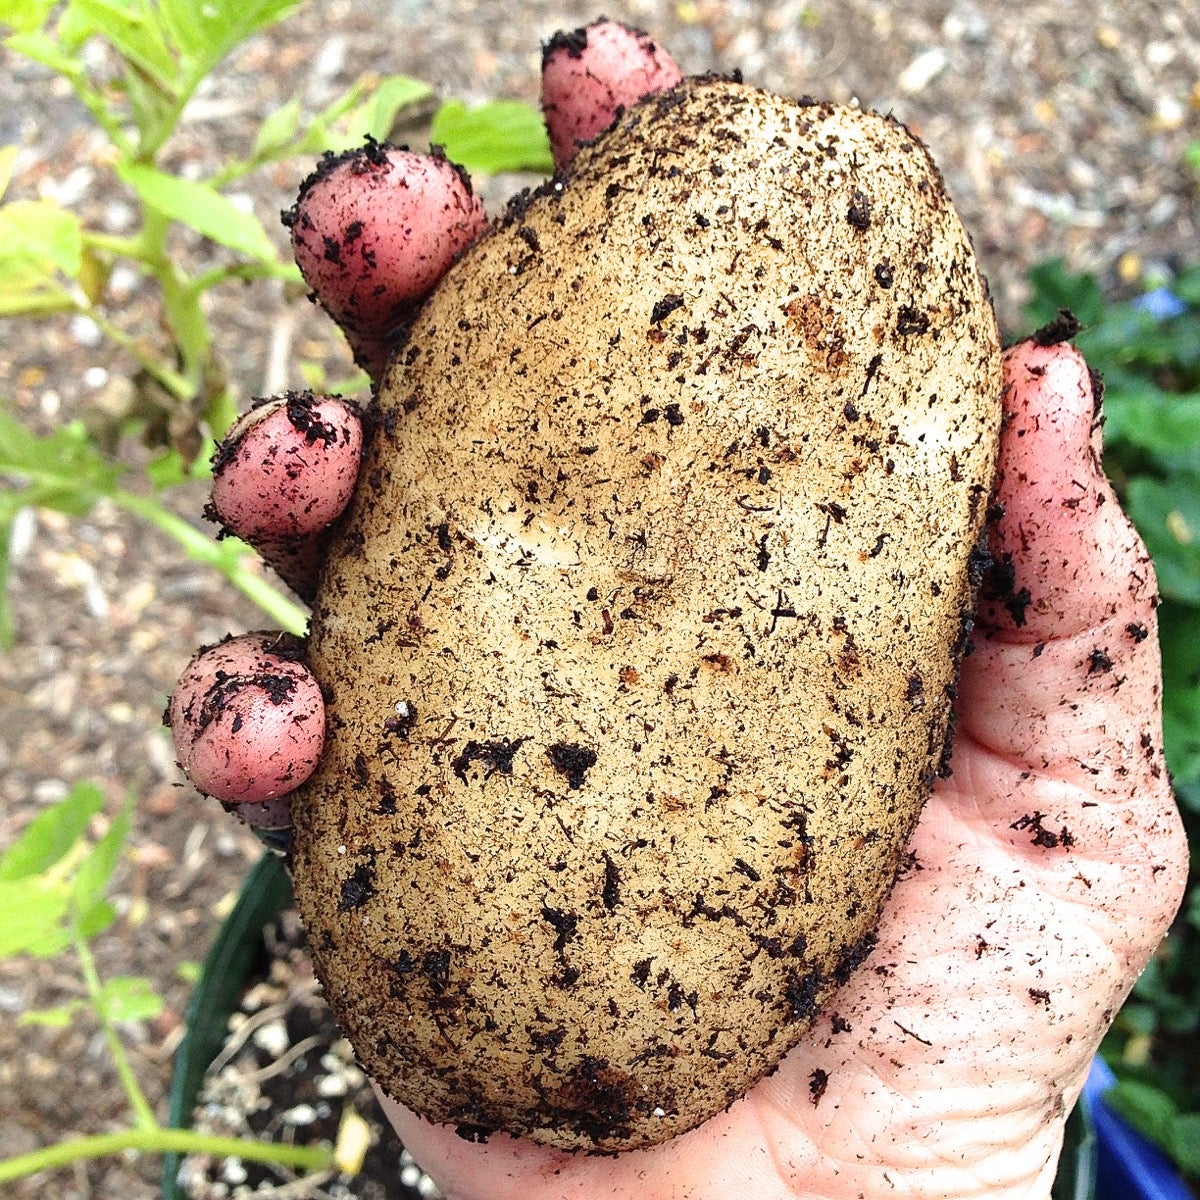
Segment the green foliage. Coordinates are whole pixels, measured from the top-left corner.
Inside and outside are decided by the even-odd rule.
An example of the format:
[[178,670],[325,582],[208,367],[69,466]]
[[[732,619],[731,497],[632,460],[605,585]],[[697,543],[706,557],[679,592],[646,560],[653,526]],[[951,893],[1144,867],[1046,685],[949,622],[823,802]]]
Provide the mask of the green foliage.
[[548,136],[540,114],[525,104],[514,101],[495,101],[470,109],[460,102],[451,100],[444,103],[435,115],[430,136],[433,143],[444,147],[449,157],[470,172],[492,173],[530,171],[549,174],[554,166]]
[[[0,958],[23,954],[50,958],[77,942],[90,940],[110,925],[116,914],[106,897],[109,882],[118,862],[130,826],[130,804],[125,806],[100,837],[90,840],[87,829],[103,808],[103,796],[93,785],[79,784],[58,804],[39,815],[0,859],[0,901],[8,917],[0,931]],[[108,1000],[123,1012],[116,1000],[123,986],[118,984]]]
[[[33,60],[64,80],[109,140],[107,189],[123,189],[137,212],[133,233],[119,236],[95,228],[52,200],[11,199],[0,205],[0,319],[27,320],[84,314],[131,360],[134,401],[103,438],[76,420],[38,434],[0,406],[0,645],[14,640],[6,599],[12,531],[19,512],[32,506],[82,516],[103,499],[174,538],[187,555],[218,570],[260,606],[275,627],[303,633],[307,616],[252,569],[249,549],[233,538],[218,542],[172,512],[161,493],[207,473],[201,463],[240,408],[206,314],[207,293],[227,283],[258,278],[299,281],[263,223],[225,194],[230,184],[271,163],[297,157],[297,182],[319,154],[390,137],[398,122],[414,111],[428,117],[434,96],[426,83],[403,76],[362,77],[320,112],[307,113],[294,98],[264,120],[244,154],[216,166],[205,179],[186,178],[168,169],[166,151],[189,98],[230,52],[292,11],[299,0],[7,0],[0,8],[0,36],[7,51]],[[90,947],[117,919],[107,891],[130,828],[129,804],[103,827],[103,798],[96,788],[82,784],[33,822],[0,861],[0,957],[74,955],[86,996],[21,1014],[22,1023],[58,1028],[89,1017],[101,1026],[133,1118],[127,1130],[62,1142],[0,1162],[0,1183],[91,1157],[128,1151],[230,1155],[308,1170],[353,1169],[329,1150],[206,1136],[174,1128],[221,1024],[212,1007],[227,1003],[232,980],[220,974],[242,949],[219,940],[190,1009],[185,1079],[176,1081],[168,1127],[158,1124],[125,1057],[117,1027],[156,1016],[162,1004],[148,980],[134,975],[101,981]],[[551,169],[545,134],[533,108],[508,102],[467,112],[452,102],[433,115],[438,139],[452,159],[478,171]],[[108,294],[108,280],[118,264],[132,267],[155,294],[160,337],[128,326],[129,312]],[[115,452],[122,438],[136,434],[158,454],[136,473]],[[281,871],[273,860],[268,864],[276,883],[238,909],[251,922],[267,897],[279,903]],[[0,147],[0,203],[8,191],[19,149]],[[197,979],[199,966],[181,963],[178,973]]]
[[[112,172],[137,206],[141,221],[132,236],[114,236],[92,228],[51,200],[13,200],[0,206],[0,318],[30,319],[83,313],[131,357],[136,367],[133,403],[103,441],[72,425],[39,439],[0,411],[0,481],[11,485],[0,493],[0,645],[11,645],[13,632],[5,597],[12,525],[20,509],[30,504],[82,515],[103,494],[179,539],[189,555],[212,563],[287,629],[303,631],[303,613],[249,569],[241,543],[209,546],[157,500],[120,488],[114,451],[121,437],[134,434],[161,452],[144,473],[153,492],[197,476],[196,465],[245,404],[231,389],[205,310],[205,293],[230,281],[263,278],[299,281],[295,266],[282,260],[264,223],[223,194],[230,183],[272,162],[360,145],[366,136],[385,141],[404,112],[421,109],[433,99],[428,84],[403,76],[360,79],[323,110],[307,116],[294,98],[264,120],[245,156],[226,162],[205,179],[187,179],[164,168],[160,157],[195,89],[236,46],[293,10],[295,0],[68,0],[10,0],[0,20],[7,49],[34,59],[65,79],[111,140]],[[551,169],[547,138],[537,112],[528,105],[505,101],[470,110],[451,100],[432,116],[435,136],[453,160],[478,171]],[[124,324],[129,315],[107,295],[107,281],[118,262],[130,263],[157,288],[163,337],[157,346]],[[190,271],[176,247],[182,229],[207,238],[214,259]],[[8,187],[18,148],[0,148],[0,201]],[[95,41],[107,47],[109,63],[101,70],[82,52]]]
[[[1162,599],[1158,612],[1164,671],[1164,747],[1192,845],[1200,847],[1200,266],[1193,266],[1133,302],[1108,302],[1094,277],[1069,275],[1058,262],[1050,262],[1030,273],[1036,292],[1027,314],[1032,325],[1044,324],[1062,308],[1071,308],[1084,326],[1074,341],[1105,380],[1105,467],[1153,556]],[[1104,1046],[1119,1081],[1109,1098],[1114,1108],[1171,1154],[1182,1169],[1200,1179],[1200,913],[1200,873],[1194,866],[1181,920],[1137,984]]]
[[103,794],[94,785],[82,783],[34,819],[0,858],[0,959],[28,956],[44,958],[73,953],[84,996],[54,1006],[23,1012],[20,1023],[60,1029],[90,1016],[103,1034],[133,1115],[131,1127],[120,1132],[66,1141],[0,1161],[0,1183],[82,1159],[134,1149],[170,1154],[187,1153],[231,1155],[289,1164],[309,1170],[327,1169],[334,1161],[334,1152],[322,1147],[298,1148],[206,1136],[159,1125],[134,1076],[118,1032],[120,1025],[152,1019],[160,1013],[164,1004],[147,978],[130,975],[101,979],[90,944],[116,921],[117,911],[107,894],[124,852],[132,821],[132,799],[105,823]]
[[[232,538],[218,542],[174,515],[155,492],[134,491],[122,485],[127,470],[101,452],[78,421],[59,426],[47,435],[37,435],[0,407],[0,482],[9,485],[0,492],[0,645],[12,645],[14,634],[6,600],[12,530],[18,513],[25,507],[47,508],[75,516],[87,514],[101,497],[151,524],[177,541],[188,557],[212,566],[263,609],[281,628],[301,634],[308,623],[302,610],[265,582],[253,566],[253,553],[244,543]],[[177,454],[166,455],[146,473],[150,481],[166,487],[188,476]]]

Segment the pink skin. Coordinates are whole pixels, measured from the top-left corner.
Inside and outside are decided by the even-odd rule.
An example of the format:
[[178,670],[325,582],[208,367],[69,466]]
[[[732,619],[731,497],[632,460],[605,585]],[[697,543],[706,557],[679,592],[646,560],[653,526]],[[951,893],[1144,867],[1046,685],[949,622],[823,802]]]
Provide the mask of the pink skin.
[[[171,697],[167,715],[180,765],[198,790],[230,804],[270,802],[296,789],[314,771],[323,749],[326,712],[318,683],[303,663],[295,660],[301,643],[285,635],[257,633],[234,638],[200,653],[186,668]],[[263,819],[274,823],[281,814],[277,804],[260,810]]]
[[284,217],[291,230],[294,255],[302,274],[323,307],[347,334],[358,361],[376,381],[421,298],[429,292],[460,253],[486,229],[487,215],[465,176],[443,158],[373,143],[343,156],[328,156],[301,187],[296,206]]
[[[1154,577],[1148,556],[1102,476],[1092,440],[1093,398],[1085,364],[1073,347],[1024,344],[1009,351],[999,497],[1007,511],[993,535],[994,552],[1011,554],[1016,587],[1032,594],[1019,627],[1004,604],[990,603],[963,668],[951,778],[939,782],[910,843],[914,863],[897,885],[881,924],[878,947],[777,1071],[719,1117],[659,1148],[606,1158],[564,1154],[496,1134],[486,1145],[470,1145],[385,1099],[386,1109],[404,1143],[454,1200],[562,1200],[635,1195],[644,1200],[923,1197],[1045,1198],[1053,1181],[1065,1114],[1074,1103],[1101,1035],[1179,907],[1188,858],[1161,755]],[[1095,668],[1097,647],[1112,666]]]
[[244,416],[231,430],[214,457],[212,501],[206,513],[229,532],[252,544],[301,597],[312,599],[324,546],[323,533],[345,508],[353,492],[363,449],[362,419],[356,407],[335,397],[293,393],[265,402]]
[[668,53],[645,34],[622,24],[603,19],[573,33],[556,35],[544,48],[542,74],[542,106],[556,166],[561,170],[571,162],[580,144],[588,142],[614,122],[619,113],[649,95],[671,88],[683,79],[682,71]]

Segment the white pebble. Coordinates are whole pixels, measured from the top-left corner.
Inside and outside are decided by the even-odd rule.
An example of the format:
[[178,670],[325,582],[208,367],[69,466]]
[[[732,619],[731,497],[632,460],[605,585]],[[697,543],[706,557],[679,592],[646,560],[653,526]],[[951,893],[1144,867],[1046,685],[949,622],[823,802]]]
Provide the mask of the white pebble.
[[253,1039],[254,1044],[274,1058],[280,1057],[287,1049],[289,1045],[289,1037],[285,1022],[280,1018],[265,1023],[254,1032]]
[[27,555],[32,545],[36,529],[36,512],[31,506],[19,509],[10,525],[9,557],[11,562],[18,563]]
[[280,1119],[286,1124],[296,1126],[308,1125],[314,1123],[318,1117],[318,1112],[311,1104],[303,1103],[281,1113]]
[[99,389],[105,386],[109,379],[109,373],[106,368],[99,366],[94,366],[87,369],[83,374],[83,381],[86,386],[93,389]]
[[82,314],[76,314],[69,323],[69,329],[72,337],[80,346],[95,347],[101,343],[103,335],[97,323],[90,318]]
[[331,1074],[320,1076],[316,1082],[317,1094],[324,1098],[331,1098],[345,1096],[348,1091],[348,1084],[344,1076]]
[[222,1176],[229,1183],[234,1185],[245,1183],[248,1177],[246,1169],[240,1159],[231,1157],[224,1160],[222,1166]]
[[311,68],[318,77],[326,79],[331,78],[341,73],[345,63],[347,47],[345,38],[341,36],[334,36],[325,40]]
[[900,89],[907,94],[914,94],[923,90],[948,65],[948,56],[942,47],[933,47],[920,54],[901,72],[897,82]]

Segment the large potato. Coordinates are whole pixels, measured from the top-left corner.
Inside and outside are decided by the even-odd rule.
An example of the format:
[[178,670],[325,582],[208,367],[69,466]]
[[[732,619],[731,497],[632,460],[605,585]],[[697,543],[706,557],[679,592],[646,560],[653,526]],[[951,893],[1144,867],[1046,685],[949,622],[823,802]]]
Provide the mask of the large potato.
[[310,661],[330,695],[328,753],[296,803],[295,885],[327,996],[367,1068],[397,1100],[468,1132],[502,1129],[563,1147],[618,1149],[655,1144],[712,1116],[773,1067],[862,958],[945,750],[955,678],[971,604],[971,558],[987,509],[1000,411],[1000,357],[993,315],[967,239],[924,148],[898,123],[853,109],[786,101],[728,81],[696,80],[632,109],[557,181],[519,204],[454,268],[429,302],[378,395],[378,428],[341,544],[326,572],[316,607]]

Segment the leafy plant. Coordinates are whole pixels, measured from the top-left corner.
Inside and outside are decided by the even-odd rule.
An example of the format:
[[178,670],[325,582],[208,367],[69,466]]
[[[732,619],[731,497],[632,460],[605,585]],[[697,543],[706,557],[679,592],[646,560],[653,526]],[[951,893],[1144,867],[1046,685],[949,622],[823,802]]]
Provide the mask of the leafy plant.
[[[295,158],[297,181],[320,153],[387,138],[403,114],[433,107],[429,85],[403,76],[363,77],[315,115],[291,99],[267,117],[244,152],[196,180],[173,169],[171,141],[190,98],[230,52],[295,9],[299,0],[7,0],[0,9],[2,44],[63,78],[108,140],[102,187],[127,195],[136,213],[132,233],[118,235],[91,226],[74,212],[50,199],[10,199],[0,204],[0,317],[14,321],[88,319],[131,363],[132,400],[110,431],[74,419],[38,432],[0,405],[0,645],[16,637],[5,600],[13,525],[22,508],[40,507],[82,517],[103,500],[174,538],[188,556],[211,566],[255,601],[278,627],[302,633],[305,613],[261,577],[247,548],[233,538],[219,543],[172,512],[167,495],[175,485],[205,476],[207,454],[247,399],[227,370],[205,307],[211,292],[231,282],[262,279],[299,283],[298,270],[283,259],[260,219],[229,195],[229,187],[268,164]],[[106,891],[132,821],[129,805],[95,837],[87,831],[103,821],[101,793],[83,784],[38,818],[0,860],[0,956],[72,956],[86,997],[24,1014],[25,1023],[56,1026],[91,1019],[100,1026],[128,1101],[130,1125],[117,1133],[66,1141],[0,1163],[0,1183],[76,1160],[133,1150],[173,1153],[235,1154],[307,1171],[336,1164],[336,1151],[207,1137],[159,1124],[121,1045],[120,1025],[154,1016],[161,1003],[148,980],[138,977],[100,978],[94,946],[117,919]],[[451,101],[434,114],[436,135],[450,157],[477,171],[548,170],[549,144],[533,109],[506,101],[469,110]],[[185,1072],[172,1091],[170,1121],[177,1122],[214,1029],[211,1009],[190,1010]],[[149,323],[114,300],[109,283],[118,266],[136,271],[157,312]],[[196,993],[208,1003],[221,992],[221,971],[238,951],[218,940]],[[17,147],[0,147],[0,203],[8,193],[19,158]],[[121,443],[136,434],[155,454],[132,467]],[[361,374],[344,386],[366,387]]]
[[[1036,293],[1027,314],[1032,325],[1043,324],[1061,308],[1070,308],[1084,325],[1075,342],[1105,381],[1105,466],[1154,559],[1162,599],[1158,612],[1162,648],[1165,751],[1192,846],[1200,848],[1200,266],[1193,266],[1127,303],[1109,301],[1094,277],[1067,273],[1060,262],[1050,262],[1030,273]],[[1120,1082],[1105,1099],[1137,1128],[1164,1148],[1188,1175],[1200,1182],[1200,910],[1200,866],[1194,854],[1187,899],[1174,930],[1135,987],[1103,1049]]]
[[[0,19],[5,46],[63,77],[110,141],[111,186],[123,189],[136,209],[136,230],[123,236],[93,228],[51,199],[12,200],[0,206],[0,317],[22,320],[84,315],[134,364],[132,397],[117,435],[136,432],[161,455],[148,467],[150,490],[122,487],[114,442],[73,425],[40,438],[0,412],[0,477],[16,487],[0,494],[0,596],[5,588],[8,546],[16,513],[30,503],[82,515],[102,495],[179,540],[187,554],[217,567],[285,629],[302,629],[304,616],[250,567],[240,542],[215,548],[163,505],[163,490],[205,470],[200,464],[244,404],[229,378],[204,307],[209,292],[230,282],[265,278],[298,284],[299,271],[282,258],[259,218],[226,194],[229,186],[271,162],[359,145],[367,135],[386,140],[401,113],[432,100],[429,85],[407,77],[362,78],[320,112],[307,116],[294,98],[266,118],[244,156],[220,164],[206,179],[187,178],[169,168],[169,146],[189,99],[231,50],[294,10],[297,0],[9,0]],[[500,102],[470,110],[451,100],[434,115],[434,133],[452,157],[477,171],[545,170],[550,162],[548,142],[536,112],[524,103]],[[160,337],[129,326],[130,318],[108,291],[117,264],[133,267],[151,286],[159,312]],[[17,147],[0,148],[0,201],[5,196],[17,158]],[[192,266],[180,249],[186,231],[207,239]],[[13,629],[0,605],[0,643],[11,643]],[[360,374],[348,386],[366,386]]]
[[0,1184],[69,1163],[130,1150],[158,1153],[193,1153],[271,1162],[309,1172],[354,1165],[339,1161],[337,1151],[324,1147],[301,1147],[205,1135],[161,1125],[141,1089],[122,1044],[119,1028],[122,1023],[153,1018],[163,1005],[148,979],[132,975],[101,979],[92,945],[118,918],[107,891],[129,833],[132,805],[128,801],[102,832],[93,837],[88,830],[103,817],[104,797],[94,785],[79,784],[62,800],[38,816],[0,859],[0,906],[6,915],[0,930],[0,958],[73,956],[86,998],[21,1014],[21,1023],[64,1026],[89,1013],[102,1032],[128,1102],[131,1118],[128,1128],[112,1133],[68,1140],[0,1162]]

